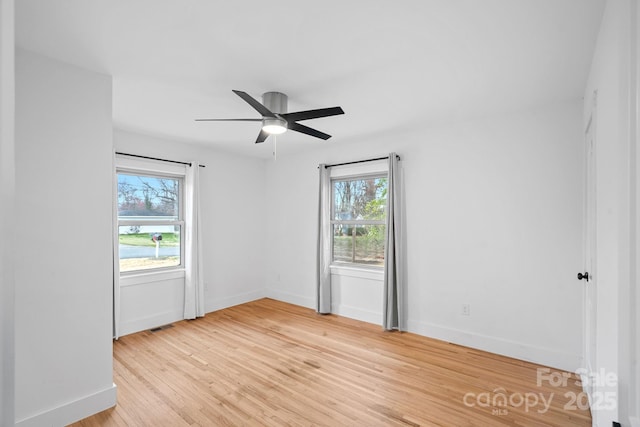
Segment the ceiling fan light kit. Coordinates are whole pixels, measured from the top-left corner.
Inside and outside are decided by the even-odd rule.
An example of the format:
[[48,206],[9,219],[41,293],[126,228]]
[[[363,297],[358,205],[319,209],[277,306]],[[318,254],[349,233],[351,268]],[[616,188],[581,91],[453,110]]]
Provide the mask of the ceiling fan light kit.
[[286,120],[278,118],[264,118],[263,121],[262,130],[270,134],[281,134],[287,131],[287,124]]
[[236,90],[232,90],[235,93],[262,115],[262,119],[196,119],[196,121],[262,121],[262,127],[255,143],[263,143],[271,133],[275,135],[291,130],[325,140],[329,139],[332,136],[301,124],[297,123],[299,121],[344,114],[344,112],[341,107],[334,107],[288,113],[287,105],[288,101],[287,95],[279,92],[267,92],[262,95],[262,103],[259,102],[245,92]]

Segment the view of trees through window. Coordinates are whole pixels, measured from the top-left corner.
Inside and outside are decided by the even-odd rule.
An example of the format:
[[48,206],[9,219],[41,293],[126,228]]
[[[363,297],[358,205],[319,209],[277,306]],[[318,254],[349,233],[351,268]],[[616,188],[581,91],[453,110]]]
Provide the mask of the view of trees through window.
[[121,173],[118,176],[118,217],[133,216],[156,216],[178,218],[179,181],[175,179],[136,175],[132,175]]
[[387,178],[383,176],[368,176],[332,181],[333,206],[332,213],[333,241],[333,262],[364,264],[380,266],[384,265],[384,251],[387,187]]
[[182,228],[180,195],[181,191],[181,178],[151,176],[129,173],[118,173],[118,190],[117,194],[118,216],[120,272],[127,272],[147,269],[180,266],[181,262],[181,232]]

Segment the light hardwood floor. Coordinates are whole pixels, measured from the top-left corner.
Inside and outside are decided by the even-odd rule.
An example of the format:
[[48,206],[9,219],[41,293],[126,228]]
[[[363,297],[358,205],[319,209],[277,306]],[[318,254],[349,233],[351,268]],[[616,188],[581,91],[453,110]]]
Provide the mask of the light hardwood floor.
[[[580,388],[573,376],[564,387],[553,387],[546,379],[538,386],[537,369],[541,366],[408,333],[385,332],[378,326],[333,315],[319,315],[308,309],[268,299],[264,299],[209,314],[199,320],[177,322],[173,327],[152,333],[147,331],[123,337],[114,344],[114,380],[118,387],[118,403],[116,407],[79,422],[73,426],[280,426],[284,425],[383,426],[591,426],[590,411],[572,407],[573,396],[579,397],[574,406],[580,405]],[[548,373],[558,380],[562,372],[552,369]]]

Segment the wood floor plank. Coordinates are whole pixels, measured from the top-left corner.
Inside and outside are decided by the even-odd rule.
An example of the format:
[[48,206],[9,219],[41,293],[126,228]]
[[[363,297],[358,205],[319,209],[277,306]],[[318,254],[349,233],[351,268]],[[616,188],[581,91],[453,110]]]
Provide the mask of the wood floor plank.
[[546,382],[538,385],[537,371],[541,366],[408,333],[385,332],[378,326],[333,315],[319,315],[311,310],[269,299],[263,299],[209,314],[199,320],[178,322],[173,327],[154,332],[147,331],[123,337],[114,343],[114,381],[118,386],[118,403],[116,407],[74,424],[81,427],[109,426],[333,426],[590,426],[590,411],[569,408],[569,396],[582,393],[574,375],[564,387],[553,387]]

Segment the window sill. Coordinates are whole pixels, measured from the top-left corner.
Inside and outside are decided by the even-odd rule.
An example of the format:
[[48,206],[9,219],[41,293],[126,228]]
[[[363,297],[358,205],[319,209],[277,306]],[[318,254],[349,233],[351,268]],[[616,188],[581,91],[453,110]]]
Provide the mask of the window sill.
[[337,265],[335,264],[330,266],[331,274],[374,280],[384,280],[384,267],[366,267],[342,265]]
[[185,278],[185,272],[184,268],[177,268],[168,270],[133,273],[129,274],[120,274],[120,287],[132,286],[161,281]]

